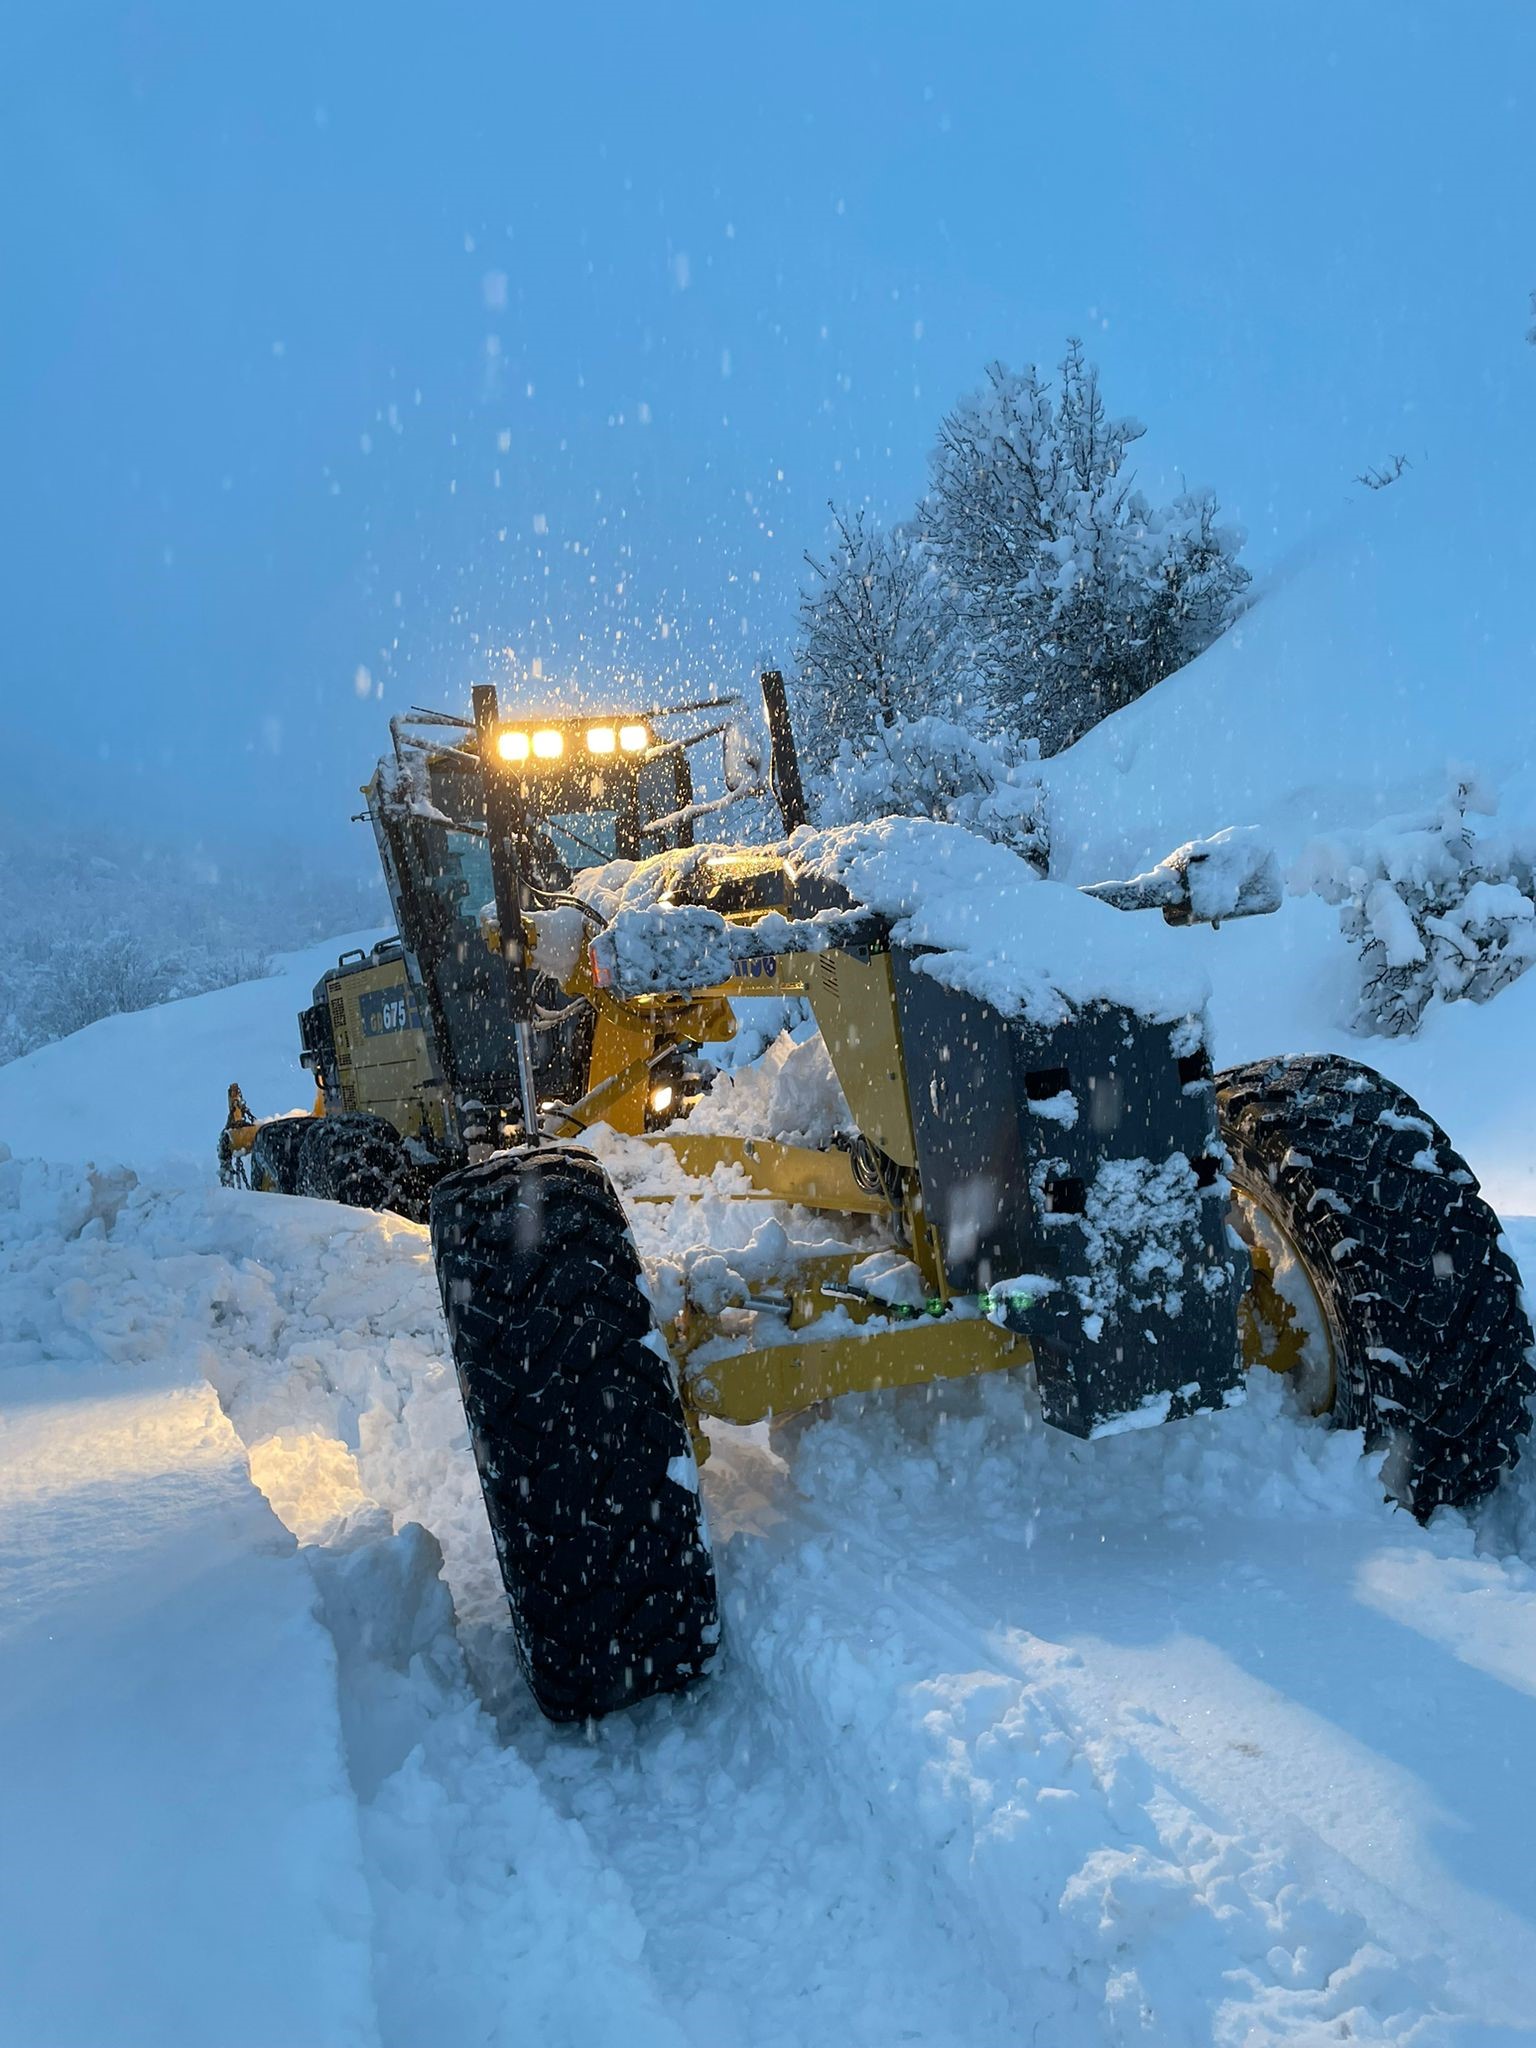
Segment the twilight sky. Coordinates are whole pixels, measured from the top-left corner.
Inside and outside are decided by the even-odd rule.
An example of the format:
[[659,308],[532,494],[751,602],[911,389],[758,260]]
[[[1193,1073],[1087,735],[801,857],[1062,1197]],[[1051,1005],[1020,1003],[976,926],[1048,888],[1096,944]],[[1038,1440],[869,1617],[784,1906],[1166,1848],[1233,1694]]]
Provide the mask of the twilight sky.
[[1013,4],[445,5],[50,4],[0,29],[0,451],[0,680],[8,731],[42,767],[4,784],[21,807],[66,784],[77,807],[166,836],[275,830],[334,848],[392,710],[464,703],[472,680],[520,681],[540,662],[547,694],[738,684],[789,654],[803,550],[821,544],[830,496],[902,514],[918,492],[938,415],[992,359],[1055,361],[1069,332],[1087,339],[1113,408],[1145,419],[1141,481],[1214,485],[1262,571],[1339,514],[1361,469],[1401,452],[1426,467],[1458,418],[1530,403],[1529,293],[1536,276],[1536,10],[1525,0]]

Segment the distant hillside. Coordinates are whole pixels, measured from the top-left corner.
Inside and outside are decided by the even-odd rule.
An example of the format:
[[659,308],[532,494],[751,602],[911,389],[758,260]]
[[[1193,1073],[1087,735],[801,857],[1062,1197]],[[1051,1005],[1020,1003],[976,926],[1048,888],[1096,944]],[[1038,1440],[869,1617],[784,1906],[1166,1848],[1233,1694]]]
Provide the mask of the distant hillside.
[[258,854],[135,840],[127,835],[77,831],[49,834],[3,822],[0,841],[0,1065],[109,1015],[137,1011],[264,975],[274,954],[335,932],[382,924],[389,912],[376,875],[313,866],[298,848],[265,848]]

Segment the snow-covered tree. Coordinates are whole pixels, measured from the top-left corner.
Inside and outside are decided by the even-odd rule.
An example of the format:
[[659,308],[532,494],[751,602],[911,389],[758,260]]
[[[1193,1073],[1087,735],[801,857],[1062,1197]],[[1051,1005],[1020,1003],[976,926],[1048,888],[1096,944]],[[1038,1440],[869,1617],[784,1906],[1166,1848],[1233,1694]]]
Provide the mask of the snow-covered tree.
[[1314,893],[1339,906],[1341,928],[1359,958],[1359,990],[1352,1026],[1365,1034],[1412,1035],[1432,999],[1487,1001],[1536,965],[1536,816],[1530,784],[1516,789],[1507,820],[1492,818],[1498,802],[1466,771],[1445,801],[1429,813],[1387,821],[1364,832],[1335,834],[1310,843],[1291,878],[1294,890]]
[[813,579],[801,595],[797,657],[797,728],[805,761],[813,771],[828,767],[841,738],[942,707],[949,693],[942,649],[947,619],[932,559],[911,525],[882,530],[861,510],[846,512],[833,508],[835,543],[824,559],[806,554]]
[[842,738],[824,776],[816,786],[818,820],[828,826],[890,815],[921,816],[958,824],[1015,850],[1044,872],[1048,866],[1049,844],[1046,794],[1036,759],[1029,748],[988,741],[967,725],[932,715],[909,719],[900,716],[864,735]]
[[1232,619],[1249,577],[1236,560],[1242,536],[1220,523],[1214,496],[1198,491],[1156,510],[1134,489],[1127,454],[1144,430],[1137,421],[1108,415],[1094,369],[1075,340],[1068,348],[1056,389],[1031,366],[1018,374],[994,364],[983,387],[945,417],[931,461],[932,489],[911,521],[885,531],[861,512],[835,514],[835,545],[824,559],[807,555],[813,578],[801,596],[796,728],[820,816],[873,815],[870,806],[966,820],[1042,858],[1044,820],[1014,794],[1034,785],[1027,762],[1062,747],[1204,650]]
[[1125,457],[1144,430],[1138,421],[1108,415],[1095,369],[1076,340],[1067,349],[1056,395],[1032,365],[1018,374],[994,363],[984,386],[945,417],[932,458],[933,487],[921,520],[922,538],[940,572],[953,634],[981,680],[992,724],[1036,735],[1046,753],[1057,750],[1202,651],[1230,620],[1249,575],[1235,560],[1242,536],[1218,523],[1215,500],[1207,493],[1188,495],[1157,511],[1133,488]]

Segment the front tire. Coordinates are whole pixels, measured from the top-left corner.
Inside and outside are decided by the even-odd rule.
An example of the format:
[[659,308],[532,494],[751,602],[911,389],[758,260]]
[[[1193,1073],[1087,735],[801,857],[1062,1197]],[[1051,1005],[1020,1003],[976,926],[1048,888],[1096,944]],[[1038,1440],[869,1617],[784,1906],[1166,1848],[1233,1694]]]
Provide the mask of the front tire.
[[460,1386],[523,1669],[541,1712],[557,1722],[595,1717],[689,1684],[710,1666],[719,1636],[717,1593],[693,1452],[673,1370],[661,1344],[622,1208],[599,1162],[581,1151],[551,1148],[495,1157],[440,1182],[431,1200],[432,1245]]
[[1313,1378],[1339,1427],[1364,1429],[1368,1446],[1389,1445],[1384,1472],[1391,1493],[1423,1521],[1440,1505],[1467,1506],[1487,1494],[1518,1459],[1536,1383],[1536,1354],[1516,1268],[1503,1246],[1499,1221],[1445,1135],[1404,1092],[1369,1067],[1328,1055],[1252,1063],[1217,1075],[1219,1114],[1238,1209],[1250,1202],[1296,1259],[1320,1313],[1330,1357]]

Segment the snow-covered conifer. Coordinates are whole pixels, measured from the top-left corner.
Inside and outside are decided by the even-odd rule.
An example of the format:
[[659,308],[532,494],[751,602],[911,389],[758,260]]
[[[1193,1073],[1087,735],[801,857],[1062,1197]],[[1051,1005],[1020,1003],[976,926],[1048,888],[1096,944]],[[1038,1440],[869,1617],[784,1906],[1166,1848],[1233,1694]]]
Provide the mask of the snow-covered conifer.
[[811,769],[826,768],[842,737],[937,708],[948,694],[943,645],[946,621],[932,559],[913,526],[882,530],[861,509],[846,513],[833,506],[835,543],[824,559],[806,554],[813,579],[801,595],[797,698],[802,750]]

